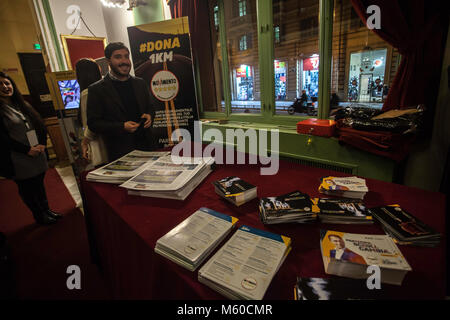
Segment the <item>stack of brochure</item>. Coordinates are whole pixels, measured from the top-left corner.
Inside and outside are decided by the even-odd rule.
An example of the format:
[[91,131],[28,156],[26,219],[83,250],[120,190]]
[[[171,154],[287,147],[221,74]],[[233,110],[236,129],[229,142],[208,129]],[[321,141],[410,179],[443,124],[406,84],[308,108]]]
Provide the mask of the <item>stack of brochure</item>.
[[207,176],[213,170],[214,158],[209,157],[201,158],[195,158],[170,156],[161,157],[161,158],[147,166],[137,175],[120,185],[128,190],[128,194],[133,195],[180,200],[184,200]]
[[421,246],[431,246],[429,247],[437,246],[440,242],[441,236],[442,235],[403,209],[398,205],[390,205],[388,206],[383,206],[371,209],[375,218],[381,223],[386,233],[392,237],[396,243],[401,245],[406,244]]
[[101,182],[106,183],[121,184],[141,172],[146,166],[159,159],[160,157],[167,156],[170,152],[151,152],[135,150],[122,157],[104,166],[92,171],[87,174],[86,179],[88,181]]
[[204,260],[220,243],[236,224],[238,219],[234,217],[217,212],[207,208],[201,208],[194,213],[158,240],[155,247],[154,251],[193,272]]
[[215,187],[215,192],[225,199],[231,202],[237,206],[239,206],[257,197],[257,187],[235,176],[230,176],[217,181],[214,181],[213,184]]
[[287,237],[275,234],[246,226],[241,226],[233,235],[206,263],[198,272],[198,278],[200,282],[210,287],[226,297],[232,299],[262,300],[273,278],[285,259],[291,248],[291,239]]
[[374,265],[380,268],[381,275],[380,281],[384,283],[400,285],[408,271],[412,270],[410,266],[392,239],[387,235],[354,234],[327,230],[320,230],[320,245],[325,271],[326,273],[356,279],[368,279],[367,268]]
[[344,199],[314,198],[312,201],[319,207],[319,220],[324,223],[343,224],[373,224],[373,219],[372,214],[369,209],[367,209],[362,200],[354,199]]
[[319,187],[319,192],[329,195],[337,196],[346,198],[363,199],[368,190],[365,179],[359,178],[354,176],[352,177],[337,177],[329,176],[321,179],[321,183]]
[[260,199],[259,210],[261,221],[265,224],[272,224],[294,222],[302,223],[315,221],[317,217],[318,207],[313,203],[308,195],[299,191],[296,191],[286,194],[274,197],[267,197]]
[[297,281],[294,292],[295,296],[294,297],[295,300],[364,300],[383,299],[383,290],[372,290],[368,288],[366,280],[360,280],[334,277],[332,278],[309,278],[297,277]]

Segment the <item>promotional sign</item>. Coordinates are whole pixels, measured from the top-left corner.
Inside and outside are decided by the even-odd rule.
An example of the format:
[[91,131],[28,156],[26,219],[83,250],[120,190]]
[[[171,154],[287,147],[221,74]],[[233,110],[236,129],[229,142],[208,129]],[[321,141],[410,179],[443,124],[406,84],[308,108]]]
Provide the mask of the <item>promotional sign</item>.
[[305,71],[318,70],[319,64],[319,56],[311,56],[313,57],[309,58],[303,60],[303,70]]
[[198,113],[190,41],[188,18],[184,17],[176,19],[168,20],[144,25],[128,27],[129,42],[136,76],[144,79],[148,85],[151,97],[151,102],[155,112],[152,127],[152,131],[157,147],[165,147],[173,145],[171,139],[172,133],[179,129],[185,129],[194,135],[194,121],[198,119]]

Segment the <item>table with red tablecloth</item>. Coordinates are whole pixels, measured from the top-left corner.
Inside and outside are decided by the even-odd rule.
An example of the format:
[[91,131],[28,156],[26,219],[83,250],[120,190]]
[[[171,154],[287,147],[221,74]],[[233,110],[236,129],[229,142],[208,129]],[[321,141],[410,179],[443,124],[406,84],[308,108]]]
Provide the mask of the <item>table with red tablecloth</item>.
[[[154,246],[158,239],[202,206],[239,218],[238,226],[247,225],[290,237],[292,241],[292,249],[267,290],[264,299],[292,300],[296,277],[330,277],[325,274],[319,246],[319,229],[327,229],[355,233],[384,234],[380,225],[344,225],[316,223],[264,225],[259,219],[257,198],[239,207],[221,198],[215,193],[212,182],[227,176],[237,176],[258,186],[258,197],[275,196],[297,190],[307,193],[312,197],[325,197],[318,192],[319,178],[326,176],[348,176],[348,174],[302,165],[286,161],[280,161],[278,174],[271,176],[260,175],[260,165],[218,164],[213,172],[183,201],[127,195],[127,190],[116,185],[86,181],[84,174],[82,181],[87,226],[89,231],[92,250],[96,251],[99,263],[115,297],[121,299],[224,299],[221,295],[197,281],[198,269],[192,272],[155,253]],[[382,205],[397,204],[444,235],[439,246],[433,248],[406,246],[398,246],[413,269],[407,274],[401,286],[382,284],[383,297],[401,299],[442,299],[445,295],[445,198],[443,194],[366,178],[369,191],[364,200],[369,208]]]

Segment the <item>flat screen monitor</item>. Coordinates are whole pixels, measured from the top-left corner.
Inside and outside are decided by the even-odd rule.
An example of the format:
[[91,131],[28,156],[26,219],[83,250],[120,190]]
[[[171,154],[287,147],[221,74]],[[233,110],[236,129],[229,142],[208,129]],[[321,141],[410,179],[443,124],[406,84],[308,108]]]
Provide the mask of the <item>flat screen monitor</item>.
[[58,81],[57,81],[62,100],[64,107],[64,109],[74,109],[79,108],[80,102],[80,88],[78,83],[77,80],[60,80]]

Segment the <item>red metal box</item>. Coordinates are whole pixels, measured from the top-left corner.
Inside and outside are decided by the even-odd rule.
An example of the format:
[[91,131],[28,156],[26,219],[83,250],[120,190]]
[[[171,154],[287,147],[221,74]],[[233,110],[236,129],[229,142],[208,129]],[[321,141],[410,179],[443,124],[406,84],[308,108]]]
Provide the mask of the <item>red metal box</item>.
[[310,118],[297,123],[297,132],[301,134],[309,134],[319,136],[330,137],[334,135],[335,125],[335,120],[326,120],[320,119]]

